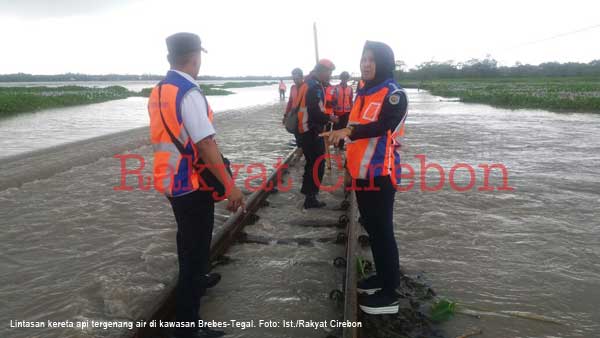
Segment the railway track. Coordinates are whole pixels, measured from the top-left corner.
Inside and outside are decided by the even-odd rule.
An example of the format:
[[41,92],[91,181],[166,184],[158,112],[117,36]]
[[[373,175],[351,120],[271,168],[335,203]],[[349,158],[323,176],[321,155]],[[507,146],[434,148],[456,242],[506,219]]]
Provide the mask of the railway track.
[[[222,225],[215,224],[216,232],[213,236],[210,259],[213,263],[220,261],[224,254],[243,238],[254,245],[267,244],[280,244],[300,246],[315,243],[328,243],[346,244],[343,250],[337,245],[331,245],[329,251],[339,250],[340,254],[336,259],[323,262],[323,258],[314,258],[315,262],[309,263],[330,266],[331,263],[341,268],[332,273],[337,284],[330,293],[330,298],[340,300],[336,305],[331,305],[333,315],[339,320],[353,322],[357,322],[358,310],[356,293],[357,271],[357,258],[359,254],[360,247],[359,243],[360,227],[357,220],[357,211],[355,198],[353,193],[338,194],[332,197],[337,204],[341,203],[341,207],[320,212],[327,215],[330,219],[320,222],[312,221],[311,225],[321,230],[321,238],[301,238],[295,237],[285,240],[281,239],[275,240],[254,235],[248,236],[244,231],[245,225],[252,224],[258,220],[257,211],[268,203],[267,198],[273,191],[258,190],[249,196],[246,203],[247,213],[239,211],[227,218],[223,215],[216,215],[215,220]],[[144,320],[168,321],[173,320],[175,307],[175,294],[174,288],[161,299],[157,300],[156,306],[148,311],[148,315]],[[281,166],[272,172],[267,180],[268,184],[289,173],[290,169],[301,159],[301,151],[297,149],[288,154]],[[345,327],[330,330],[320,333],[320,337],[356,338],[360,336],[357,327]],[[132,336],[136,338],[155,338],[168,336],[158,328],[145,327],[137,330]],[[310,223],[302,220],[290,221],[291,226],[296,226],[300,223]],[[312,215],[320,213],[309,211],[299,215]],[[236,275],[229,273],[227,278],[235,279]],[[296,174],[301,171],[297,168],[293,168]],[[330,290],[320,290],[324,295]],[[294,304],[284,305],[290,309]],[[331,222],[331,217],[336,217],[335,221]],[[344,233],[338,231],[345,227]],[[323,238],[323,233],[330,236]],[[289,218],[298,217],[291,214]],[[266,334],[261,337],[271,337]],[[299,332],[300,328],[293,328]],[[218,296],[223,299],[223,294]],[[334,216],[341,212],[340,216]]]

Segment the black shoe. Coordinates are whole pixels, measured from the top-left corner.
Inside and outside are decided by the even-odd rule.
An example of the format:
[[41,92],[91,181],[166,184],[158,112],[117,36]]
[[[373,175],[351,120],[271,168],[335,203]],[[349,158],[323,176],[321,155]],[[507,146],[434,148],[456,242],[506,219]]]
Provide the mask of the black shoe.
[[225,335],[224,331],[213,330],[209,328],[200,328],[198,331],[193,333],[180,335],[176,334],[172,337],[175,338],[214,338],[221,337]]
[[312,195],[307,195],[305,199],[304,205],[304,209],[317,208],[321,208],[326,206],[326,204],[325,202],[321,202],[316,199],[316,196]]
[[394,314],[398,313],[399,309],[399,296],[394,292],[390,292],[378,291],[373,294],[364,296],[359,299],[360,309],[364,312],[368,314],[374,315],[385,314]]
[[377,278],[377,275],[373,275],[369,277],[361,280],[357,283],[357,292],[361,294],[365,294],[370,295],[382,289],[382,285]]
[[202,288],[211,288],[217,285],[221,279],[221,275],[218,273],[210,273],[200,277],[200,283],[202,286]]

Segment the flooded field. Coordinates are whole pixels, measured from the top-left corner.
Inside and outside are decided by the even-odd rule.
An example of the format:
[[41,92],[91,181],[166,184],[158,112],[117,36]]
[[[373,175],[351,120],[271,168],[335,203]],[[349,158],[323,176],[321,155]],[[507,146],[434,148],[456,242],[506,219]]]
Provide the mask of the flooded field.
[[[560,114],[537,110],[505,110],[484,105],[445,101],[428,93],[409,90],[410,110],[402,152],[403,161],[411,166],[419,178],[422,158],[428,164],[440,164],[446,180],[438,191],[422,191],[420,179],[403,181],[406,191],[396,195],[395,222],[401,263],[408,272],[423,272],[437,293],[459,303],[459,309],[474,311],[482,318],[459,314],[443,326],[450,338],[479,327],[484,332],[480,337],[499,338],[530,337],[600,337],[600,316],[596,306],[600,301],[600,246],[600,227],[598,209],[600,202],[600,115]],[[43,179],[0,190],[2,263],[0,321],[19,320],[109,320],[137,318],[154,299],[170,287],[176,274],[175,229],[172,213],[165,198],[152,191],[113,191],[119,183],[119,161],[105,154],[88,163],[59,170]],[[280,126],[282,106],[278,104],[228,112],[217,117],[218,142],[228,157],[239,163],[265,162],[271,165],[290,150],[286,143],[292,138]],[[0,331],[1,337],[116,337],[122,332],[110,330],[86,331],[67,329],[11,329],[4,326]],[[224,266],[222,272],[237,279],[240,284],[254,283],[262,271],[262,253],[284,256],[280,246],[256,246],[254,267],[241,266],[248,275],[231,270],[237,265]],[[481,164],[501,163],[507,168],[509,191],[479,191],[484,176]],[[474,188],[461,192],[449,185],[449,171],[456,163],[466,163],[474,169]],[[317,305],[306,304],[301,290],[297,296],[261,294],[284,313]],[[280,261],[319,262],[324,259],[318,245],[314,250],[290,249]],[[252,228],[254,235],[274,237],[284,230],[277,221]],[[214,295],[212,313],[205,313],[205,319],[220,319],[227,304]],[[470,185],[468,171],[463,168],[455,171],[453,181],[460,188]],[[427,186],[434,187],[441,175],[433,168],[426,171]],[[291,217],[284,207],[266,209],[274,219]],[[498,170],[491,173],[489,185],[496,187],[503,184]],[[295,185],[287,203],[297,208],[299,185]],[[150,146],[134,147],[129,151],[150,158]],[[309,229],[289,233],[293,236],[324,236]],[[23,161],[23,170],[44,165],[33,158]],[[3,139],[13,136],[12,129],[1,125]],[[146,112],[142,106],[134,119],[141,124]],[[232,256],[248,253],[245,245],[232,251]],[[303,285],[319,282],[316,275],[305,281],[295,281]],[[253,316],[266,317],[259,305]],[[235,287],[233,278],[222,286]],[[260,337],[236,332],[239,337]],[[244,298],[232,298],[231,305]],[[285,277],[294,282],[293,273]],[[0,170],[11,165],[4,162]]]
[[[147,99],[140,97],[132,97],[125,99],[87,105],[48,109],[33,113],[26,113],[0,119],[0,158],[57,145],[86,139],[148,125]],[[279,99],[276,85],[228,89],[236,94],[221,96],[209,96],[208,100],[211,106],[217,114],[223,111],[243,108],[255,105],[277,103]],[[96,86],[120,85],[130,90],[135,91],[154,86],[157,82],[149,82],[145,82],[75,83],[75,85]],[[65,85],[65,83],[36,83],[36,85],[55,86]],[[25,86],[29,84],[15,84],[11,85]],[[4,82],[2,85],[10,85]]]

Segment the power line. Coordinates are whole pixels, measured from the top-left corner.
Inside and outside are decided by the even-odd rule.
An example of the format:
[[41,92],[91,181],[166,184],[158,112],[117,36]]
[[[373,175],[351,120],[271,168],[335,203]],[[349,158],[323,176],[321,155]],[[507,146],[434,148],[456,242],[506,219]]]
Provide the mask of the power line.
[[514,46],[509,48],[506,50],[510,50],[519,48],[530,45],[536,44],[547,41],[552,40],[566,36],[583,32],[598,28],[600,28],[600,24],[590,26],[586,27],[575,30],[562,33],[549,37],[537,40],[532,41]]

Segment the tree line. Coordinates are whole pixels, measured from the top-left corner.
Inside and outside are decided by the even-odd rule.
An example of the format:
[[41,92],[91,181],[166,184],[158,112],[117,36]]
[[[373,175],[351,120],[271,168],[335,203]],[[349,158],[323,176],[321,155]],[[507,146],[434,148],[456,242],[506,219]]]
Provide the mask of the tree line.
[[[553,62],[548,62],[537,65],[523,64],[519,62],[512,66],[498,66],[498,61],[488,56],[483,59],[473,59],[463,62],[447,61],[443,62],[433,61],[423,62],[415,68],[408,70],[405,63],[400,60],[396,61],[395,75],[398,80],[419,80],[465,78],[523,77],[553,77],[600,76],[600,59],[587,63],[569,62],[565,63]],[[0,82],[56,82],[79,81],[160,81],[165,75],[148,74],[136,75],[111,74],[97,75],[74,73],[70,73],[50,75],[38,75],[23,73],[0,74]],[[268,80],[291,79],[287,76],[235,76],[231,77],[209,76],[199,76],[199,81],[222,80]]]
[[396,61],[396,69],[395,74],[398,79],[422,80],[439,79],[466,78],[528,77],[553,77],[600,76],[600,59],[587,63],[569,62],[565,63],[553,62],[548,62],[537,65],[522,64],[518,62],[513,66],[498,66],[498,61],[490,57],[483,59],[472,59],[465,62],[460,62],[448,61],[444,62],[430,61],[422,63],[415,68],[407,70],[404,62],[400,60]]

